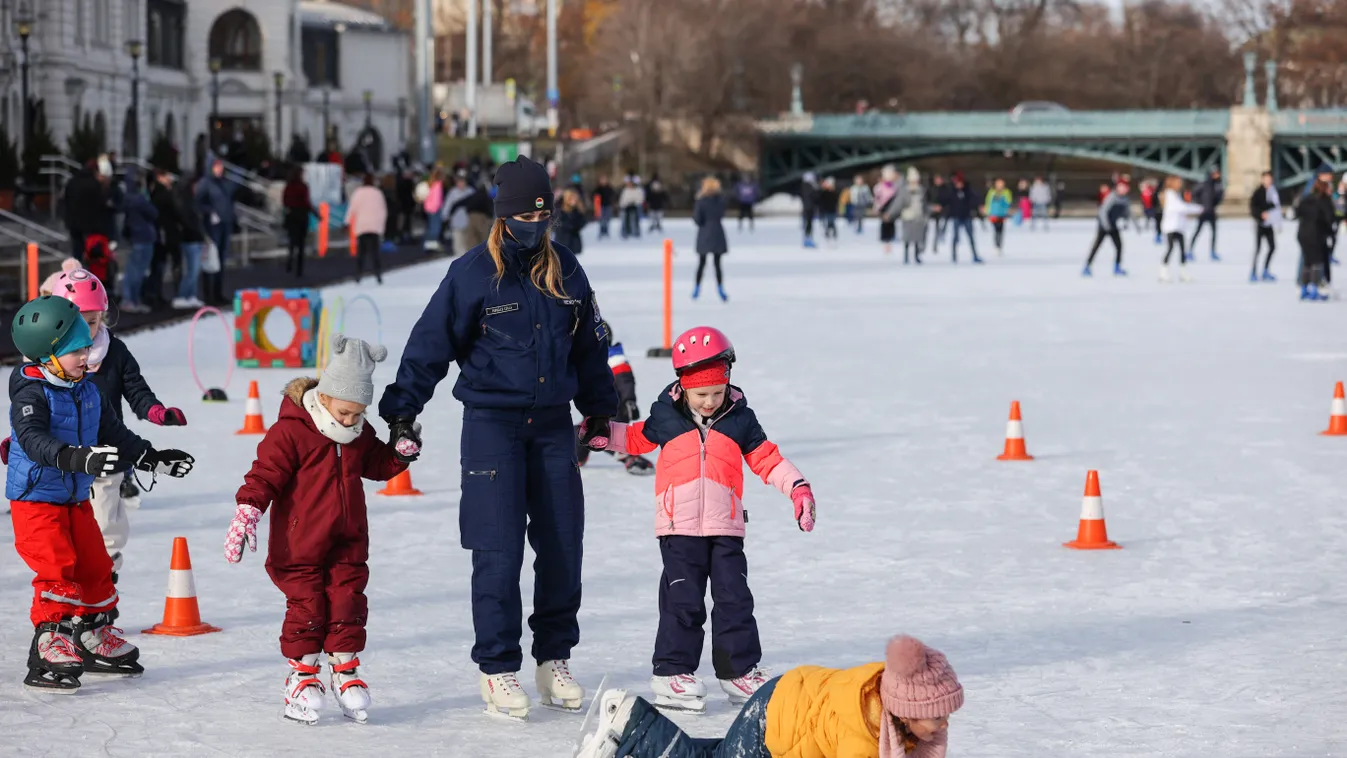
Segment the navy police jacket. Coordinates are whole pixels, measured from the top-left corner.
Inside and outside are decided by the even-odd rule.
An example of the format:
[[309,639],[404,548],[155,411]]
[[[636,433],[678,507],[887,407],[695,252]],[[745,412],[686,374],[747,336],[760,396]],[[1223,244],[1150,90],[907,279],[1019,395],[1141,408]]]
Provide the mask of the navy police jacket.
[[586,276],[574,254],[563,246],[552,244],[562,264],[564,298],[553,298],[533,285],[528,275],[532,254],[508,236],[502,241],[507,270],[499,280],[485,242],[454,261],[410,334],[403,353],[395,382],[387,387],[378,407],[383,418],[418,416],[453,362],[461,369],[452,394],[468,407],[527,409],[574,405],[585,416],[614,416],[618,401],[607,357],[609,335]]
[[92,381],[67,382],[54,377],[35,364],[27,364],[11,372],[9,389],[12,439],[6,484],[6,497],[10,500],[59,504],[78,503],[88,499],[94,475],[62,471],[56,467],[58,454],[67,446],[111,445],[117,447],[120,455],[119,471],[129,469],[151,446],[124,426]]

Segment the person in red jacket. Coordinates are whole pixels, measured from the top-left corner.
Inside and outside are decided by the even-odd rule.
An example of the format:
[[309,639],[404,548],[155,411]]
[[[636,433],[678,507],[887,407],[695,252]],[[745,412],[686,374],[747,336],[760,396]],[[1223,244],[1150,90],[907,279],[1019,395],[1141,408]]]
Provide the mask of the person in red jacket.
[[266,565],[269,576],[286,597],[287,608],[279,643],[292,668],[285,687],[285,718],[304,723],[316,723],[325,693],[319,678],[321,652],[327,651],[332,687],[344,715],[363,724],[370,701],[367,685],[357,676],[358,654],[365,648],[368,605],[364,590],[368,582],[368,527],[362,479],[387,481],[406,469],[391,446],[378,438],[363,416],[374,395],[372,376],[375,364],[386,359],[387,349],[337,334],[332,337],[331,356],[318,381],[304,376],[288,383],[277,419],[257,448],[257,458],[237,494],[237,508],[224,546],[227,561],[240,562],[244,544],[256,551],[256,525],[270,505],[272,520]]

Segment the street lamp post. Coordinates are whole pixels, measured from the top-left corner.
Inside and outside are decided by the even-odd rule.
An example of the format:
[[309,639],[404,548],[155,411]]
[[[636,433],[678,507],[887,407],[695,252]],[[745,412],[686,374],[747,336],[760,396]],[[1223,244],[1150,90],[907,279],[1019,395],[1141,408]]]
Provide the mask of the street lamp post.
[[363,99],[365,111],[365,128],[369,130],[372,126],[372,107],[373,91],[368,89],[363,91]]
[[21,41],[22,60],[21,64],[22,132],[23,147],[26,147],[30,142],[32,130],[32,111],[29,92],[30,86],[29,39],[31,35],[34,19],[28,2],[20,2],[13,20],[15,30]]
[[130,116],[132,139],[130,158],[138,158],[140,145],[139,124],[139,87],[140,83],[139,60],[143,50],[142,41],[133,39],[126,42],[127,50],[132,59],[132,69],[131,96],[132,100]]
[[219,74],[222,66],[220,58],[211,58],[208,63],[209,70],[211,74],[211,111],[208,126],[208,140],[212,148],[216,147],[217,127],[219,116]]
[[398,120],[399,126],[398,139],[400,149],[405,143],[407,138],[406,121],[407,99],[401,96],[398,100]]
[[275,125],[274,125],[276,141],[274,148],[274,152],[280,156],[283,147],[282,108],[284,77],[284,73],[280,71],[275,71],[273,77],[275,88],[275,100],[274,109]]
[[330,149],[330,87],[324,86],[322,90],[322,150],[325,155]]

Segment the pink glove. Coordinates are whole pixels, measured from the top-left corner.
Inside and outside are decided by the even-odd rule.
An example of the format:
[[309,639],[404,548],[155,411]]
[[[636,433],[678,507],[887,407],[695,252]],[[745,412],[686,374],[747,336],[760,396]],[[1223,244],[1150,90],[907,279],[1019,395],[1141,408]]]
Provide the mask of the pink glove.
[[795,516],[800,529],[805,532],[811,532],[815,525],[815,506],[814,497],[810,485],[806,483],[796,486],[792,491],[790,496],[795,508]]
[[262,514],[259,509],[249,504],[239,503],[226,537],[224,554],[228,563],[237,563],[241,561],[245,541],[252,552],[256,552],[257,547],[256,528]]
[[155,405],[147,412],[147,418],[151,423],[162,426],[184,426],[187,424],[183,411],[177,408],[166,408],[162,405]]

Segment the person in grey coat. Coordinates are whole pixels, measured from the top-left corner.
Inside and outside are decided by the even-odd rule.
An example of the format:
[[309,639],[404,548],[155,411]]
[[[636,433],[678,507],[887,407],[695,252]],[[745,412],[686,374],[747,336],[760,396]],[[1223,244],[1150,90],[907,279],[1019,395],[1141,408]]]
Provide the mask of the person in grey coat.
[[718,293],[722,301],[727,301],[728,297],[724,289],[721,256],[728,252],[728,245],[722,222],[726,209],[726,200],[721,190],[721,183],[715,177],[707,177],[703,181],[694,206],[693,219],[697,227],[696,251],[699,256],[693,299],[698,299],[708,255],[713,256]]
[[914,167],[909,167],[906,176],[906,183],[899,185],[897,205],[902,227],[901,236],[904,248],[904,264],[909,264],[909,253],[918,265],[922,263],[920,256],[924,252],[927,220],[929,216],[929,208],[918,170]]

